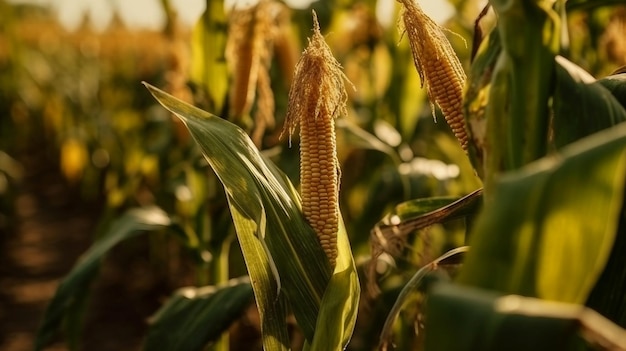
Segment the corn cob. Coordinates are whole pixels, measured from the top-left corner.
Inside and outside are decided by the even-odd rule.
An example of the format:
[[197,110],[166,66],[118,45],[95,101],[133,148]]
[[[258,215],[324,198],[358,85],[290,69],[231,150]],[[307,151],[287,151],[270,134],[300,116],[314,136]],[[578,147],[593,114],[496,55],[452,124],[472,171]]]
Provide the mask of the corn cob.
[[231,115],[235,120],[248,118],[256,98],[257,107],[254,120],[255,124],[252,138],[256,145],[260,145],[262,137],[266,128],[274,128],[274,99],[269,72],[273,53],[271,49],[274,41],[280,30],[279,17],[286,17],[286,7],[277,1],[263,0],[253,7],[244,9],[233,9],[230,15],[229,32],[226,54],[227,60],[230,65],[232,80],[230,95],[230,105]]
[[297,125],[300,124],[300,173],[302,204],[302,209],[305,217],[315,231],[332,267],[335,266],[337,254],[337,235],[339,220],[338,195],[339,187],[339,166],[337,158],[334,120],[337,116],[347,114],[345,105],[347,94],[343,81],[345,77],[341,70],[341,66],[333,56],[321,33],[315,12],[313,12],[314,20],[314,29],[308,45],[295,67],[294,79],[289,92],[289,103],[283,132],[288,131],[291,137]]
[[459,60],[439,25],[426,15],[414,0],[399,0],[404,6],[402,17],[404,29],[408,36],[416,68],[420,76],[422,86],[426,85],[429,98],[431,103],[436,103],[440,108],[448,124],[464,150],[467,149],[468,136],[462,110],[462,103],[463,89],[466,77]]

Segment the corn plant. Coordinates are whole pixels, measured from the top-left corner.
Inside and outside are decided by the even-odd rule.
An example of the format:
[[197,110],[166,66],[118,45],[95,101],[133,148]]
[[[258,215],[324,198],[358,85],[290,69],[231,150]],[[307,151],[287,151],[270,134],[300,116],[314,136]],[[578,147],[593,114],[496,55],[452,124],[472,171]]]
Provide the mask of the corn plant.
[[[558,1],[490,1],[497,16],[496,25],[483,40],[471,67],[464,98],[465,116],[469,139],[469,155],[484,184],[484,206],[468,234],[469,248],[455,284],[435,282],[448,279],[440,277],[429,283],[424,348],[430,350],[543,349],[625,349],[624,316],[624,265],[622,252],[624,245],[625,126],[624,100],[615,83],[622,78],[614,75],[598,81],[562,56],[564,17],[581,6],[591,6],[584,2],[568,4]],[[400,295],[388,322],[392,322],[411,291],[418,287],[427,274],[461,251],[454,249],[419,271]],[[407,221],[427,223],[428,217],[446,217],[450,210],[422,214]],[[383,331],[381,347],[386,348],[390,324]]]

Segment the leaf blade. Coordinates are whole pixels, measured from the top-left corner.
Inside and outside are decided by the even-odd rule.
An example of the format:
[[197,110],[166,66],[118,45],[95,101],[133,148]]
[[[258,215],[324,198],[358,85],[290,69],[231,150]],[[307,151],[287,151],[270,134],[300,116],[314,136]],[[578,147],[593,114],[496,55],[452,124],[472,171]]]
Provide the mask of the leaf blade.
[[[263,158],[247,135],[237,126],[218,117],[187,104],[148,84],[144,83],[159,103],[182,120],[200,147],[202,152],[224,186],[240,243],[248,267],[260,312],[268,314],[262,320],[282,321],[267,327],[264,332],[264,343],[270,339],[275,340],[274,335],[279,335],[283,346],[288,345],[281,339],[286,329],[283,312],[277,314],[274,305],[283,295],[288,299],[295,316],[307,339],[311,342],[315,338],[319,312],[332,274],[329,263],[313,230],[307,223],[301,212],[300,199],[288,179],[275,165]],[[353,324],[349,321],[337,328],[343,336],[333,340],[347,341],[345,335],[351,335]],[[344,301],[350,302],[349,310],[356,311],[358,298],[344,297]],[[271,279],[272,261],[277,269],[277,281]],[[345,242],[348,246],[344,251],[351,263],[352,258],[346,235]],[[276,292],[278,286],[284,294],[273,296],[270,290]],[[331,349],[342,348],[346,345],[334,345]],[[355,291],[353,284],[349,293]],[[340,320],[332,322],[344,323]]]
[[573,304],[558,303],[513,295],[501,296],[488,291],[446,283],[437,283],[430,291],[427,307],[428,322],[427,327],[426,350],[448,351],[493,350],[582,350],[594,349],[603,350],[626,350],[626,331],[600,316],[595,311]]
[[252,289],[249,280],[245,279],[234,279],[221,286],[189,287],[179,289],[159,310],[151,319],[151,326],[144,344],[144,350],[148,351],[155,350],[163,351],[170,350],[174,351],[183,350],[200,350],[209,342],[217,338],[240,316],[251,301],[253,297]]
[[556,147],[560,148],[578,139],[622,122],[626,121],[626,111],[614,97],[609,90],[579,67],[559,55],[556,59],[556,86],[554,98],[554,112],[553,123],[554,143]]
[[[504,292],[574,303],[584,302],[607,261],[617,230],[618,219],[624,196],[624,180],[626,176],[626,124],[622,124],[595,134],[563,148],[562,153],[533,163],[518,172],[512,172],[497,182],[492,201],[487,203],[474,228],[471,241],[472,249],[458,279],[461,283]],[[565,281],[569,284],[558,284]]]
[[[133,208],[114,222],[104,235],[98,238],[82,256],[67,276],[62,281],[47,308],[36,336],[35,345],[35,350],[42,350],[53,338],[61,327],[61,323],[68,314],[76,313],[88,292],[88,286],[95,277],[101,260],[107,252],[119,243],[135,236],[140,232],[154,230],[170,226],[170,220],[166,213],[157,207]],[[67,325],[66,328],[76,330],[76,325]],[[71,324],[79,322],[74,320]]]

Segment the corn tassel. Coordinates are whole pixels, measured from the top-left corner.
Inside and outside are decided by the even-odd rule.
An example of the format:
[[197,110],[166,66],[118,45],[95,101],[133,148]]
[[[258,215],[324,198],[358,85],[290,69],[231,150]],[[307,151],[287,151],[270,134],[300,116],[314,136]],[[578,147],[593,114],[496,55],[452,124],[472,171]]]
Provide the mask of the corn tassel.
[[290,86],[294,75],[294,70],[301,50],[299,44],[296,34],[292,29],[291,19],[287,11],[283,11],[278,15],[276,17],[276,28],[274,32],[273,43],[274,44],[273,51],[278,64],[278,67],[285,82],[286,86]]
[[274,98],[269,71],[273,55],[272,47],[276,38],[285,28],[279,27],[281,21],[285,21],[284,17],[288,18],[287,9],[284,5],[276,1],[262,0],[254,6],[244,9],[233,9],[230,16],[228,41],[226,51],[226,57],[229,64],[232,81],[230,95],[230,103],[231,117],[246,124],[256,99],[256,109],[254,117],[254,129],[251,136],[256,145],[260,147],[265,128],[274,128]]
[[285,131],[291,136],[296,126],[300,124],[300,175],[303,214],[315,231],[331,265],[335,266],[337,254],[337,235],[339,220],[338,195],[339,187],[339,166],[337,158],[334,119],[339,115],[345,115],[347,94],[343,82],[345,78],[340,65],[333,56],[320,31],[319,24],[314,12],[314,31],[307,47],[296,65],[293,83],[289,92],[289,105],[285,122]]
[[231,115],[236,118],[241,118],[242,115],[248,115],[252,106],[255,95],[254,88],[256,84],[257,74],[260,68],[260,58],[262,51],[265,47],[261,33],[256,32],[257,27],[256,7],[242,10],[234,8],[229,16],[229,21],[228,40],[226,48],[226,57],[229,67],[231,78],[231,86],[229,94]]
[[425,83],[431,103],[437,103],[448,124],[464,150],[467,149],[468,136],[462,110],[462,102],[463,92],[466,76],[459,60],[439,25],[426,15],[414,0],[399,0],[404,6],[402,17],[404,25],[404,30],[408,36],[416,68],[420,76],[422,87]]

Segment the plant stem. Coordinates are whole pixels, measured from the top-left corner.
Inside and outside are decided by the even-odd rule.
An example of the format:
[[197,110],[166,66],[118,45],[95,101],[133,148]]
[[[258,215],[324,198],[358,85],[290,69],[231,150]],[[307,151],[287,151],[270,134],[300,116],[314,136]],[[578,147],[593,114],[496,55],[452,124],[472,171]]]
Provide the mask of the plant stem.
[[493,72],[492,85],[489,100],[493,106],[488,106],[486,112],[489,123],[487,128],[488,148],[486,157],[485,192],[488,200],[490,184],[501,173],[519,168],[546,155],[550,114],[549,101],[553,88],[551,84],[554,73],[554,58],[559,48],[560,34],[560,20],[558,14],[552,9],[552,5],[539,1],[512,1],[492,0],[492,4],[498,15],[498,28],[503,48]]

